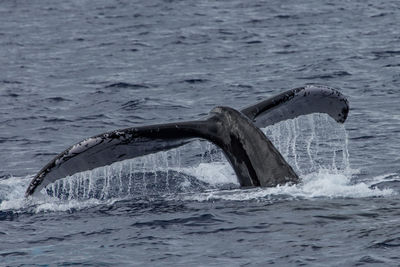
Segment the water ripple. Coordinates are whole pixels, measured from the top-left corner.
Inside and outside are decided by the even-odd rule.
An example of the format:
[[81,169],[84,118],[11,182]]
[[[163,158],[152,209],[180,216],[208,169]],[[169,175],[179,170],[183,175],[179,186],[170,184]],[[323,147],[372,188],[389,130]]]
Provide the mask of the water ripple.
[[145,89],[150,88],[150,86],[146,84],[138,84],[123,82],[116,82],[118,83],[113,83],[106,86],[104,87],[107,88],[114,88],[131,89],[135,89],[133,90],[141,89]]

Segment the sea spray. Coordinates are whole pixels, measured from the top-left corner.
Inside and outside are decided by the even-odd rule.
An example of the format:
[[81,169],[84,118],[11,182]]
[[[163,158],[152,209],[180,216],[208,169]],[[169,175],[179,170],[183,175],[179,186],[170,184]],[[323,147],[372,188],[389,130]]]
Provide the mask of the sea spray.
[[265,133],[288,162],[295,170],[300,175],[317,171],[322,168],[343,171],[350,168],[347,135],[346,131],[343,125],[337,123],[326,115],[322,114],[313,114],[282,122],[268,127],[264,129]]

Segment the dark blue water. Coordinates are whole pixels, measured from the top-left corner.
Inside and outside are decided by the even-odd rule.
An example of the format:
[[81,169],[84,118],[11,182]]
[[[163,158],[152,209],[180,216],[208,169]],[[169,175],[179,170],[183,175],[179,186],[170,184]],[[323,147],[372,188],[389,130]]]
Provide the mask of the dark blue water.
[[[129,266],[140,265],[221,266],[257,266],[271,264],[282,266],[399,266],[400,224],[400,144],[400,62],[400,2],[394,1],[135,1],[4,1],[0,4],[0,266]],[[300,185],[263,189],[239,189],[235,176],[220,152],[207,143],[195,143],[177,150],[157,154],[78,175],[50,186],[41,198],[26,201],[23,196],[26,187],[37,171],[61,151],[84,138],[114,129],[170,121],[195,119],[206,115],[211,108],[221,104],[239,108],[309,82],[337,87],[350,100],[351,109],[347,122],[343,126],[322,115],[307,116],[266,128],[265,132],[300,175],[303,181]]]

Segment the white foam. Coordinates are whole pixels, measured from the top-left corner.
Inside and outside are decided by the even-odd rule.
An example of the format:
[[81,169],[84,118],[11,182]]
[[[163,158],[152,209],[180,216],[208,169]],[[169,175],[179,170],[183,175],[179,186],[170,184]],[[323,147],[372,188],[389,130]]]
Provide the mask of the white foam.
[[18,210],[26,206],[26,200],[24,196],[25,191],[27,186],[32,178],[30,175],[26,177],[11,177],[4,179],[0,180],[0,199],[1,201],[0,206],[0,210]]
[[[216,188],[203,193],[190,193],[178,195],[178,198],[188,201],[201,201],[199,202],[220,200],[233,201],[245,201],[254,200],[269,201],[270,199],[295,198],[309,199],[330,198],[355,198],[378,197],[385,197],[397,194],[393,189],[387,189],[371,188],[370,185],[381,181],[387,181],[387,178],[395,176],[397,174],[388,174],[375,177],[371,181],[367,182],[353,183],[351,177],[351,172],[338,172],[337,170],[321,169],[319,171],[301,176],[302,183],[297,185],[289,185],[279,186],[272,188],[259,188],[245,189],[223,190]],[[13,177],[0,181],[1,192],[1,196],[3,200],[0,204],[0,210],[12,210],[16,212],[27,210],[34,212],[46,212],[78,210],[99,205],[112,205],[113,203],[122,199],[129,199],[129,196],[119,197],[115,197],[108,199],[98,199],[92,198],[80,200],[81,199],[70,199],[62,200],[44,194],[39,197],[35,197],[27,200],[24,196],[25,188],[31,177],[23,178]],[[226,184],[237,184],[237,180],[230,167],[222,163],[203,163],[196,167],[182,169],[182,172],[194,175],[200,180],[211,183],[216,186]],[[176,198],[177,194],[171,194],[166,196],[167,199]]]
[[32,178],[32,176],[28,176],[26,177],[11,177],[6,179],[0,180],[0,199],[2,200],[0,204],[0,211],[4,211],[11,210],[15,212],[20,212],[27,211],[36,213],[38,212],[67,211],[75,209],[82,209],[102,204],[111,204],[122,199],[116,198],[104,200],[94,199],[78,200],[76,199],[62,200],[58,198],[52,197],[44,193],[28,199],[24,195],[27,186]]
[[213,162],[211,163],[201,163],[197,166],[177,169],[181,172],[195,177],[200,180],[214,186],[230,183],[239,185],[235,174],[231,166],[226,162]]
[[302,176],[301,175],[302,183],[295,185],[286,185],[269,188],[262,188],[226,190],[224,191],[212,190],[208,192],[183,196],[184,200],[205,201],[223,200],[236,201],[263,200],[268,200],[272,198],[280,198],[284,197],[308,199],[323,198],[355,198],[378,197],[384,197],[397,194],[393,189],[384,189],[372,188],[364,182],[353,184],[350,177],[336,171],[321,169],[320,171]]
[[34,208],[34,212],[38,213],[39,212],[45,212],[64,211],[79,210],[100,205],[111,205],[120,199],[114,198],[116,199],[110,199],[105,201],[96,199],[80,200],[74,200],[76,199],[68,200],[62,200],[55,198],[48,198],[47,201],[40,202],[36,202],[36,204]]
[[363,182],[357,183],[353,183],[350,175],[345,172],[338,172],[335,170],[321,169],[317,172],[309,174],[302,177],[303,183],[297,186],[288,187],[284,191],[285,193],[289,193],[294,196],[299,196],[309,198],[323,197],[334,198],[356,198],[373,197],[386,196],[394,194],[394,191],[390,189],[382,189],[370,188],[369,185]]

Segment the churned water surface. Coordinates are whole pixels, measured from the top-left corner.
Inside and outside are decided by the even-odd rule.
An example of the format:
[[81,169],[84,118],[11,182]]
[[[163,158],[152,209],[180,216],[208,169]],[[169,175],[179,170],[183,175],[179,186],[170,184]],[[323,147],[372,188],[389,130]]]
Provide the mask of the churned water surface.
[[[137,265],[220,266],[256,266],[274,264],[281,266],[399,266],[400,232],[400,195],[400,112],[399,107],[400,61],[400,4],[396,1],[164,1],[32,1],[4,0],[0,5],[0,266],[133,266]],[[347,123],[339,125],[325,115],[310,115],[262,129],[301,177],[303,183],[272,188],[240,189],[233,171],[219,150],[207,142],[195,142],[181,148],[115,164],[61,180],[49,186],[41,197],[26,201],[23,196],[29,182],[37,171],[61,151],[84,138],[114,129],[181,120],[192,120],[206,115],[214,106],[223,105],[239,108],[309,82],[339,88],[349,99],[351,108]]]

